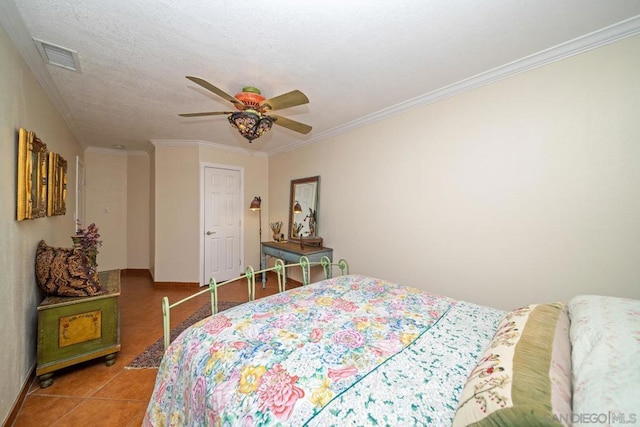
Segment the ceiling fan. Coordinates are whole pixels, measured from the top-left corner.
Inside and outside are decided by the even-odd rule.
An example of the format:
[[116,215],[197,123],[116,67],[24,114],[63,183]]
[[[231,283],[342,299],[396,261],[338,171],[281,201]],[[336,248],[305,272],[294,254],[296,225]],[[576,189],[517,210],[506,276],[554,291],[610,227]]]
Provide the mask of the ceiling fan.
[[240,93],[232,96],[203,79],[191,76],[185,76],[190,80],[233,104],[238,111],[203,112],[178,114],[183,117],[195,117],[215,115],[228,115],[228,119],[232,126],[238,130],[240,134],[251,142],[262,135],[270,129],[274,123],[281,126],[306,135],[312,130],[311,126],[277,115],[267,113],[308,103],[309,99],[301,91],[296,90],[268,99],[262,96],[260,90],[254,87],[244,87]]

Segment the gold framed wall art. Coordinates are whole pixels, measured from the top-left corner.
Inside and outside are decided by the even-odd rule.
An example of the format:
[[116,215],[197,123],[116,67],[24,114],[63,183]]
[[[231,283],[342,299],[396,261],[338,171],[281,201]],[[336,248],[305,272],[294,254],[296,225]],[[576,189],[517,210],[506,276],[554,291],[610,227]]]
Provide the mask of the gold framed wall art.
[[67,161],[57,153],[49,152],[48,179],[48,184],[47,186],[48,194],[47,216],[65,215],[66,213],[67,170]]
[[32,132],[28,131],[24,128],[20,128],[18,137],[17,198],[17,220],[33,219],[45,217],[47,213],[47,146]]

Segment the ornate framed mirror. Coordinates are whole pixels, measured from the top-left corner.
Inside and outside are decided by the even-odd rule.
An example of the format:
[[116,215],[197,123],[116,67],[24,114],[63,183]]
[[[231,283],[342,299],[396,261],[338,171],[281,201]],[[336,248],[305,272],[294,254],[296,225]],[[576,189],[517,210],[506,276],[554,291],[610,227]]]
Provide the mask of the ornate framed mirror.
[[45,217],[47,212],[47,146],[32,131],[28,131],[23,128],[19,128],[18,155],[17,198],[17,220],[20,221],[27,219],[32,219]]
[[319,176],[291,180],[289,218],[289,240],[298,241],[304,237],[318,237],[318,210],[319,188]]
[[63,157],[56,153],[50,152],[49,154],[48,195],[47,216],[66,215],[67,168],[67,162]]

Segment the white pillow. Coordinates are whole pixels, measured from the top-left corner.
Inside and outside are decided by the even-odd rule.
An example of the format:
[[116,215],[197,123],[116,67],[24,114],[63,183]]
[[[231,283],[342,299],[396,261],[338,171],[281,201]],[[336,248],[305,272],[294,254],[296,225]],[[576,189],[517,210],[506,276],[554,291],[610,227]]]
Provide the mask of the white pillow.
[[590,295],[576,296],[568,303],[569,315],[571,320],[570,335],[572,345],[573,419],[574,425],[589,424],[634,424],[640,422],[640,300]]

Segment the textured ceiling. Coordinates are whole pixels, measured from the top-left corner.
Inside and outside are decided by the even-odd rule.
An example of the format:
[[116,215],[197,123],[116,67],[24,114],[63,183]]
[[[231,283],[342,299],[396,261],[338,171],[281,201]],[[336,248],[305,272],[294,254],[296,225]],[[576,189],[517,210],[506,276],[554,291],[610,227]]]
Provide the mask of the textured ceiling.
[[[86,0],[0,0],[0,21],[83,145],[108,148],[118,144],[129,150],[150,150],[150,140],[204,141],[248,152],[273,154],[343,131],[364,122],[434,98],[429,96],[460,84],[499,69],[508,76],[510,64],[526,64],[526,57],[545,58],[542,53],[597,31],[607,39],[639,33],[640,0],[538,0],[532,1],[422,0],[366,0],[306,2],[297,0],[276,0],[265,2],[206,0]],[[267,98],[299,88],[311,99],[309,104],[278,111],[280,115],[314,126],[307,136],[277,126],[251,144],[230,127],[225,117],[181,118],[178,113],[230,110],[231,104],[185,79],[186,74],[201,77],[233,95],[247,85],[258,87]],[[80,74],[44,63],[38,55],[32,37],[79,52]],[[616,24],[614,35],[599,30]]]

